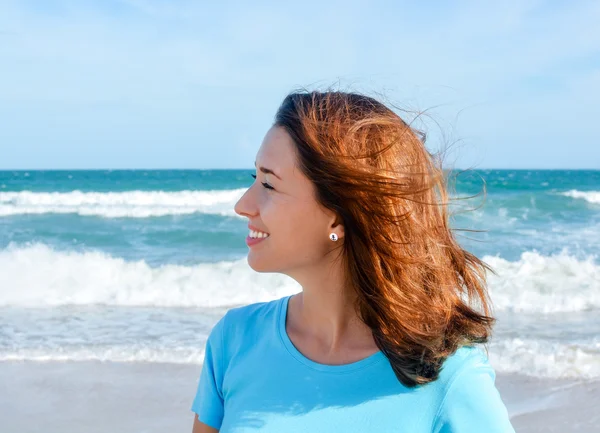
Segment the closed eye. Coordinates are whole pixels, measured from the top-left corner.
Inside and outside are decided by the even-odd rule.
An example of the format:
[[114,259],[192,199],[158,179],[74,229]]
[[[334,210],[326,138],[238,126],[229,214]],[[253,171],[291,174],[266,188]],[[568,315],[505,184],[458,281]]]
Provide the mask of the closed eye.
[[[264,183],[263,181],[262,185],[267,189],[275,190],[274,189],[274,188],[267,183]],[[256,175],[252,174],[250,175],[255,179],[256,179]]]

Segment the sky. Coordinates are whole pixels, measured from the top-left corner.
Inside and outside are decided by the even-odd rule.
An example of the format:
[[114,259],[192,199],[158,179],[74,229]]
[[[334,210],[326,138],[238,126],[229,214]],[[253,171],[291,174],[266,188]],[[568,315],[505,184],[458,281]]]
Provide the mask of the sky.
[[256,153],[282,99],[295,89],[323,90],[327,88],[365,93],[409,112],[400,115],[412,122],[411,113],[426,112],[415,125],[427,133],[426,147],[433,152],[442,151],[448,168],[573,169],[600,169],[600,1],[517,0],[497,1],[394,1],[208,2],[189,0],[0,0],[0,169],[144,169],[190,168],[194,169],[253,168]]

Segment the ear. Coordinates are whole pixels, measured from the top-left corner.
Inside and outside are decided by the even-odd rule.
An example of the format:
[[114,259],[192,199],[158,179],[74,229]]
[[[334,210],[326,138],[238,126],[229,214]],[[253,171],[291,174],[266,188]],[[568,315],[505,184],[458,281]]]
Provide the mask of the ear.
[[334,215],[331,220],[330,225],[330,229],[329,233],[333,232],[337,234],[339,239],[345,236],[345,233],[344,226],[342,223],[340,218]]

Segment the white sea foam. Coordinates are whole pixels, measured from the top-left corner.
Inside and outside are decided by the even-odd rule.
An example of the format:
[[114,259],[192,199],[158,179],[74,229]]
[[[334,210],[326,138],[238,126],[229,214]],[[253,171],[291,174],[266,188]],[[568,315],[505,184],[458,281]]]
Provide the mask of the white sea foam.
[[600,191],[589,191],[569,190],[560,194],[562,195],[574,198],[583,199],[591,203],[600,204]]
[[[186,306],[215,307],[258,302],[298,291],[300,287],[295,281],[281,274],[256,272],[249,267],[245,258],[236,261],[198,264],[193,266],[167,265],[152,267],[143,261],[127,261],[97,251],[84,253],[55,251],[42,243],[28,246],[11,245],[0,254],[0,306],[16,305],[21,306],[86,305],[100,304],[130,306]],[[484,259],[499,275],[488,274],[489,288],[496,310],[546,313],[582,311],[600,308],[600,267],[593,259],[579,260],[564,252],[555,256],[543,256],[535,252],[524,252],[518,261],[511,262],[498,257],[485,256]]]
[[496,309],[514,311],[548,313],[582,311],[600,308],[600,266],[595,263],[595,257],[590,256],[585,260],[579,260],[563,250],[560,254],[549,256],[544,256],[535,251],[528,251],[521,254],[520,260],[512,262],[498,257],[484,256],[483,260],[491,266],[498,275],[488,274],[488,282],[490,293]]
[[249,267],[245,258],[237,261],[200,264],[193,266],[167,265],[153,268],[143,261],[128,262],[120,258],[115,258],[101,252],[88,252],[84,253],[56,251],[41,243],[25,247],[10,246],[0,252],[0,306],[43,306],[100,304],[130,306],[188,306],[211,307],[228,306],[272,299],[295,291],[299,287],[295,281],[281,274],[257,273]]
[[[0,252],[0,306],[6,308],[2,318],[8,321],[8,339],[0,349],[0,360],[71,361],[91,360],[133,362],[201,363],[206,335],[215,315],[229,307],[270,300],[299,291],[300,287],[290,278],[278,274],[258,273],[249,268],[245,258],[237,261],[189,266],[166,265],[154,268],[142,261],[130,262],[99,252],[60,252],[39,243],[31,246],[12,245]],[[535,252],[525,252],[518,261],[511,262],[495,257],[483,257],[500,275],[488,276],[492,298],[500,315],[501,324],[490,345],[490,362],[500,372],[516,372],[532,376],[551,377],[600,378],[600,342],[592,330],[583,332],[564,317],[578,318],[595,327],[584,315],[593,315],[600,307],[599,266],[591,260],[578,260],[565,252],[548,258]],[[167,307],[210,307],[207,319],[195,310],[172,310]],[[149,306],[158,308],[144,309],[112,308],[115,306]],[[80,305],[86,308],[46,308],[65,305]],[[107,311],[87,305],[108,304]],[[544,322],[554,327],[544,332]],[[528,323],[540,324],[535,330]],[[40,307],[35,309],[12,307]]]
[[159,363],[193,364],[201,364],[204,359],[204,344],[200,344],[201,348],[182,347],[178,348],[162,348],[140,347],[122,348],[118,347],[110,348],[90,348],[67,349],[62,348],[50,349],[25,349],[8,352],[0,352],[0,361],[26,361],[49,362],[84,361],[140,362]]
[[[508,373],[518,373],[530,376],[552,378],[583,378],[587,379],[600,377],[600,345],[580,345],[538,340],[515,339],[493,341],[489,349],[489,358],[491,364],[497,372]],[[204,349],[205,339],[194,346],[162,347],[150,342],[145,345],[105,347],[68,347],[22,348],[0,351],[0,361],[36,361],[41,362],[92,361],[136,362],[189,364],[201,364],[204,360]]]
[[596,342],[585,344],[581,344],[544,340],[528,340],[516,338],[512,339],[504,339],[492,342],[489,353],[492,366],[499,372],[514,372],[532,376],[558,378],[600,378],[600,343]]
[[68,192],[33,192],[29,191],[13,192],[0,192],[0,216],[55,213],[60,214],[76,214],[84,216],[98,216],[110,218],[126,217],[135,218],[155,217],[169,215],[181,215],[197,213],[203,213],[230,216],[237,216],[233,209],[235,204],[246,190],[246,188],[230,190],[196,191],[191,190],[170,192],[162,191],[89,192],[82,192],[77,190]]

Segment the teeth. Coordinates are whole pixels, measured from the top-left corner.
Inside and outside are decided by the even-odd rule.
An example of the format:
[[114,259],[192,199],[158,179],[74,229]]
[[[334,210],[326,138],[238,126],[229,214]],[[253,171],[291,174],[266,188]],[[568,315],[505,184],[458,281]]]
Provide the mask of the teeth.
[[250,230],[249,235],[252,238],[264,238],[269,236],[269,234],[261,232]]

